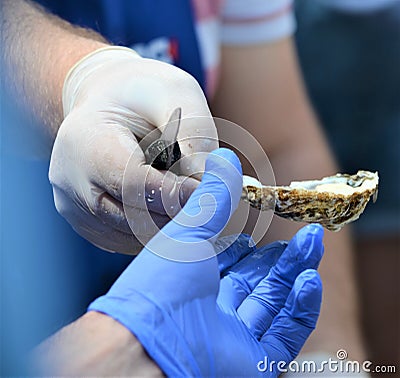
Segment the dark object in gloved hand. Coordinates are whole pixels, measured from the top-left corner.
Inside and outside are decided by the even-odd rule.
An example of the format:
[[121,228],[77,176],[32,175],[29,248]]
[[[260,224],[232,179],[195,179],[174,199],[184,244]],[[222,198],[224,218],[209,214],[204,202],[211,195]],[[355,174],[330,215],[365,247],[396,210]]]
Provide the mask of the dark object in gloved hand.
[[181,108],[176,108],[171,115],[168,122],[165,126],[160,138],[151,143],[145,152],[145,156],[147,164],[151,164],[154,168],[161,170],[167,170],[176,162],[181,158],[181,153],[179,145],[177,141],[177,137],[180,125],[182,111]]
[[155,168],[161,170],[167,170],[176,162],[181,158],[181,151],[179,145],[177,141],[173,144],[172,153],[170,153],[169,142],[159,139],[153,143],[149,146],[146,152],[146,157],[148,162]]

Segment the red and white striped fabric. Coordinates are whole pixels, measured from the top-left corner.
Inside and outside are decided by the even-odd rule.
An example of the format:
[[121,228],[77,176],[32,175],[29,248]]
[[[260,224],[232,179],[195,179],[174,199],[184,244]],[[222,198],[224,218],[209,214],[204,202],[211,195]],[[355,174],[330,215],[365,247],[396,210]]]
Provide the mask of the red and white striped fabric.
[[202,61],[206,74],[206,91],[209,96],[214,93],[218,77],[218,71],[220,59],[220,45],[248,45],[275,41],[290,36],[294,32],[295,22],[292,10],[292,0],[192,0],[196,21],[196,30]]

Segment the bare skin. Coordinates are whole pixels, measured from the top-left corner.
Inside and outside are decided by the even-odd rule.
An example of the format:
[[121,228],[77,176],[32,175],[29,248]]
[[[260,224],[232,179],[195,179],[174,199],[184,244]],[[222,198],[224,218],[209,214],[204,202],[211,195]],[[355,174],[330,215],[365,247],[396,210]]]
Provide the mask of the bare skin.
[[[257,138],[270,158],[278,184],[285,184],[292,180],[317,178],[337,172],[337,168],[305,95],[291,41],[286,40],[278,43],[245,47],[223,47],[222,54],[221,80],[219,90],[213,102],[214,115],[230,120],[244,127]],[[107,45],[103,38],[92,31],[75,27],[60,19],[46,13],[36,6],[21,0],[4,0],[1,5],[2,44],[5,48],[1,59],[7,75],[5,81],[24,112],[30,114],[47,140],[50,150],[62,118],[61,91],[66,74],[75,63],[89,53]],[[344,346],[352,358],[363,359],[363,350],[359,333],[356,295],[348,229],[336,234],[326,233],[326,253],[321,269],[325,290],[324,305],[317,330],[306,346],[306,350],[323,350],[333,353]],[[290,237],[300,226],[289,222],[276,220],[268,232],[268,239],[273,240]]]
[[132,376],[132,371],[137,376],[143,376],[160,377],[164,374],[147,354],[141,345],[130,331],[112,318],[97,312],[89,312],[76,321],[70,324],[51,337],[47,339],[35,349],[32,355],[32,368],[34,375],[59,376]]
[[[40,135],[45,137],[48,144],[51,147],[63,118],[62,103],[62,89],[65,77],[72,66],[87,54],[109,44],[100,35],[90,30],[76,27],[61,19],[46,12],[35,3],[19,0],[4,0],[1,5],[1,37],[4,50],[1,56],[5,74],[6,88],[10,90],[10,95],[18,99],[18,105],[33,118],[35,126],[39,128]],[[29,54],[23,54],[22,51],[29,51]],[[23,34],[21,30],[27,31]]]

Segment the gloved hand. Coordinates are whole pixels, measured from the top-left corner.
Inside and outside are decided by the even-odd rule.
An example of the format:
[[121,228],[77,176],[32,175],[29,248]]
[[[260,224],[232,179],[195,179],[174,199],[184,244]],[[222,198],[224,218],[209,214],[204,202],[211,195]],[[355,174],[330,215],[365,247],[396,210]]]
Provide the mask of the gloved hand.
[[[319,225],[309,225],[298,232],[288,245],[279,242],[258,250],[247,247],[241,249],[234,245],[216,258],[214,248],[216,239],[238,204],[242,187],[241,168],[237,157],[229,150],[221,149],[210,154],[206,164],[206,169],[201,183],[181,212],[156,235],[123,273],[105,296],[99,298],[90,305],[89,310],[102,312],[119,321],[135,335],[146,350],[167,376],[254,376],[264,371],[264,360],[288,363],[294,358],[315,326],[319,314],[321,299],[321,283],[316,269],[323,253],[322,239],[323,231]],[[268,374],[275,377],[279,372],[275,363]],[[269,273],[270,266],[276,263]]]
[[[137,241],[128,224],[122,203],[122,191],[124,171],[126,166],[124,190],[126,206],[135,206],[136,210],[130,210],[130,217],[140,221],[135,227],[135,232],[150,233],[149,238],[157,231],[141,224],[140,212],[147,206],[157,225],[162,226],[170,219],[166,214],[166,206],[170,216],[174,216],[198,184],[198,180],[186,176],[204,171],[205,154],[194,154],[198,152],[209,152],[218,147],[216,130],[203,92],[193,77],[172,65],[140,57],[131,49],[120,47],[109,47],[94,52],[77,63],[70,71],[64,83],[63,96],[64,120],[58,131],[51,157],[49,176],[53,189],[56,208],[79,234],[97,246],[106,250],[127,253],[136,253],[143,247]],[[182,121],[178,137],[182,154],[186,158],[177,175],[159,171],[146,164],[142,149],[138,145],[138,141],[150,132],[165,125],[176,107],[182,108]],[[151,202],[136,201],[139,193],[145,198],[152,194]]]

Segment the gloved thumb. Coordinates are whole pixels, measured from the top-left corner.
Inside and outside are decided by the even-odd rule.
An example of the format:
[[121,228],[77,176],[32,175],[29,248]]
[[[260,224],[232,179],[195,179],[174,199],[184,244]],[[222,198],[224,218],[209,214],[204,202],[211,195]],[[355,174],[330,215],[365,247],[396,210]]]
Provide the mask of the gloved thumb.
[[214,242],[226,225],[230,217],[236,209],[240,199],[242,188],[242,171],[240,162],[237,156],[229,149],[222,148],[214,151],[209,154],[206,161],[204,174],[201,183],[193,193],[184,207],[161,231],[147,246],[148,249],[155,242],[160,243],[160,238],[165,238],[164,242],[171,241],[191,244],[190,248],[194,248],[194,246],[206,242]]

